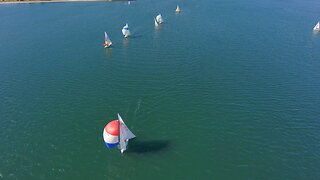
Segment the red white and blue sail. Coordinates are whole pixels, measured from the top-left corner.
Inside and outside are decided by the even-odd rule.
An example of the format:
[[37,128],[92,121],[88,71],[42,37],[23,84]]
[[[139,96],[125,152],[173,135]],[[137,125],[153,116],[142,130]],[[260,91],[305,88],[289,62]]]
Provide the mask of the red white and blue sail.
[[112,148],[119,144],[119,122],[118,120],[114,120],[110,122],[105,126],[105,127],[103,131],[103,137],[105,144],[108,148]]

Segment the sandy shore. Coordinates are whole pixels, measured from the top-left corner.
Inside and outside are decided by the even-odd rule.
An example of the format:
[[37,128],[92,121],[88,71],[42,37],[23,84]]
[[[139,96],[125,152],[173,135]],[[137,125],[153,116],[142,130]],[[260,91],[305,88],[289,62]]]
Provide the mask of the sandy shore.
[[66,2],[107,2],[124,1],[129,1],[127,0],[43,0],[45,1],[40,0],[37,0],[33,1],[0,1],[0,4],[10,4],[27,3],[49,3]]

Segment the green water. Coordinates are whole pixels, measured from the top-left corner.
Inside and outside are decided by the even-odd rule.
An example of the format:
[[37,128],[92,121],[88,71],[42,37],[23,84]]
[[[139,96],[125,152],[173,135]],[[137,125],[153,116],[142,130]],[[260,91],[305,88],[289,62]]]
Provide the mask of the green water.
[[[265,1],[243,0],[215,0],[161,1],[141,0],[128,5],[124,2],[112,3],[53,3],[0,5],[0,179],[20,179],[24,180],[47,179],[238,179],[317,179],[320,175],[320,127],[319,123],[320,103],[320,34],[312,34],[312,28],[320,18],[318,0],[301,1],[295,0],[273,0]],[[116,118],[116,113],[120,113],[137,138],[130,142],[128,151],[121,155],[117,149],[105,149],[102,137],[103,127],[110,121]],[[103,31],[108,32],[113,43],[112,49],[103,49]],[[153,16],[159,13],[164,17],[165,23],[158,29],[154,28]],[[121,27],[128,22],[133,36],[128,39],[122,38]],[[176,16],[174,10],[178,3],[183,11]]]

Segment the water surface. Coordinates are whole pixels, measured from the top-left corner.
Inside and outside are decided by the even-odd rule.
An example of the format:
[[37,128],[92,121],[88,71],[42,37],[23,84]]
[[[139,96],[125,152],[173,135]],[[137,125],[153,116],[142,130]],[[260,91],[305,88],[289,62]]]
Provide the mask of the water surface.
[[[320,2],[313,0],[303,2],[295,0],[271,1],[236,0],[162,1],[140,0],[129,5],[123,2],[13,4],[0,6],[0,123],[0,179],[186,179],[315,179],[319,178],[320,156],[319,150],[320,76],[320,34],[312,34],[312,28],[319,19],[318,9]],[[116,149],[108,150],[103,146],[102,131],[106,123],[116,118],[116,113],[120,113],[137,138],[131,142],[125,154],[120,154]],[[108,32],[114,45],[109,49],[103,49],[103,31]],[[164,17],[165,23],[159,29],[154,28],[153,17],[159,13]],[[133,36],[125,40],[121,34],[121,27],[128,22]],[[181,6],[181,13],[177,15],[174,11],[177,4]]]

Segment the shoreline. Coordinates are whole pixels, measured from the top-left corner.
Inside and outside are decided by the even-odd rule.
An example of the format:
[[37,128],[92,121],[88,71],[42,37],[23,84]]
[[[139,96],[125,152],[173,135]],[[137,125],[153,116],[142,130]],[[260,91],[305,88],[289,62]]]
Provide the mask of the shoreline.
[[23,4],[40,3],[51,3],[68,2],[109,2],[126,1],[133,1],[131,0],[34,0],[28,1],[29,0],[25,1],[0,1],[0,5],[3,4]]

